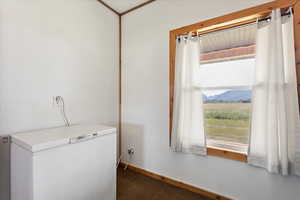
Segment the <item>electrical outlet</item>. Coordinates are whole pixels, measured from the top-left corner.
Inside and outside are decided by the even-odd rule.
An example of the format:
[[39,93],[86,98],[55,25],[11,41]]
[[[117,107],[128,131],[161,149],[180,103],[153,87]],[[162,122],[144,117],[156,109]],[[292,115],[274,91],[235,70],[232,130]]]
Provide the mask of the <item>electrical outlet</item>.
[[59,107],[59,100],[61,99],[58,99],[63,97],[59,96],[53,96],[52,95],[51,100],[52,107],[57,108],[55,107]]
[[128,150],[128,154],[131,156],[134,155],[134,148],[129,148]]
[[1,137],[0,135],[0,140],[1,138],[0,142],[1,140],[3,144],[11,143],[10,142],[10,137],[8,136],[4,137],[4,136]]

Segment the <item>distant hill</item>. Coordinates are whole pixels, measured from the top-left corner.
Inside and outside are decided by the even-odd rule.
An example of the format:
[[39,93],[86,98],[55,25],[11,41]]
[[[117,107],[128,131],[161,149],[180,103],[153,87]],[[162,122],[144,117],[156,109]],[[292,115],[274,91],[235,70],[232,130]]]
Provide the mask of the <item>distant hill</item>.
[[205,102],[213,102],[211,103],[220,102],[251,102],[251,96],[252,94],[251,90],[229,90],[231,91],[227,91],[221,94],[216,95],[207,97],[205,94],[203,98]]

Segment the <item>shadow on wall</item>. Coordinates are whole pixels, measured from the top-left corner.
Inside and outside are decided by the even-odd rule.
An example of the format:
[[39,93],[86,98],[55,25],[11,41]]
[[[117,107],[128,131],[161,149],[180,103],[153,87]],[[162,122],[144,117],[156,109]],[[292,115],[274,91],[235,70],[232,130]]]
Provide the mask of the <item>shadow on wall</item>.
[[10,192],[10,144],[9,137],[0,136],[0,199],[3,200],[9,200]]
[[[122,162],[135,165],[143,166],[144,160],[144,126],[135,124],[124,123],[123,125],[122,123]],[[129,156],[128,152],[129,148],[134,150],[134,154]]]

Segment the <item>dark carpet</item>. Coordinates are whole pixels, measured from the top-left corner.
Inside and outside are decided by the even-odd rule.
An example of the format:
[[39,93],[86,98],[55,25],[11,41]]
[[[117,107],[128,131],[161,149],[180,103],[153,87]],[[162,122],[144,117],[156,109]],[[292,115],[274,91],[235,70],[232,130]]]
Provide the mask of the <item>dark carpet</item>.
[[201,196],[197,194],[162,182],[143,175],[139,174],[128,169],[126,171],[122,168],[118,168],[118,190],[117,194],[118,196],[117,200],[211,200]]

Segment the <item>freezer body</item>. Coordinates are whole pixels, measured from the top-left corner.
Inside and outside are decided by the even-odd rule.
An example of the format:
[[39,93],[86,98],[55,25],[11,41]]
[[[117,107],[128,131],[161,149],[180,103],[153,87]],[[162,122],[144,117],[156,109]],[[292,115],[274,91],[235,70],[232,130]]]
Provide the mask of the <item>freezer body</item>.
[[11,200],[116,200],[116,132],[89,139],[71,143],[35,152],[30,151],[15,143],[11,144]]

